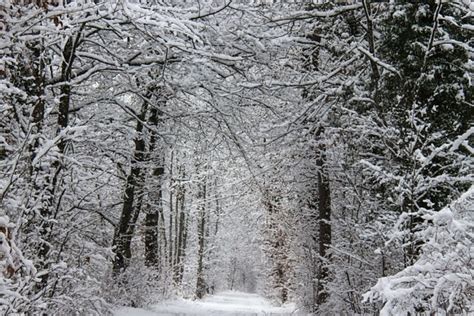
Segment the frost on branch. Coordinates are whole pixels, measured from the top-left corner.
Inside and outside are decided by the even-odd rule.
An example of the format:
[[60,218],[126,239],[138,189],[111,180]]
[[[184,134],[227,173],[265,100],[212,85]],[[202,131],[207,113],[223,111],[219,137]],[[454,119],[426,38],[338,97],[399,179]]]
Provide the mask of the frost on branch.
[[426,242],[422,247],[422,252],[419,259],[412,265],[392,276],[380,278],[375,286],[363,296],[365,301],[380,301],[385,302],[380,315],[403,315],[408,313],[431,312],[442,315],[449,313],[467,315],[474,312],[474,308],[472,298],[474,294],[474,282],[473,278],[474,268],[474,185],[456,201],[438,212],[425,216],[425,219],[433,223],[423,232]]

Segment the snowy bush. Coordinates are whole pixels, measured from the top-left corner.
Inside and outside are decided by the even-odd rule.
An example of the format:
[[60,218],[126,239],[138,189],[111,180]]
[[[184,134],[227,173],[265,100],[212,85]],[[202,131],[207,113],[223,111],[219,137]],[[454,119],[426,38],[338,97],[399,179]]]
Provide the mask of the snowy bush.
[[142,262],[136,261],[132,261],[129,267],[122,273],[115,276],[111,273],[103,283],[103,294],[106,300],[115,305],[120,306],[145,307],[151,305],[169,297],[172,286],[171,272],[167,273],[163,271],[160,273],[155,269],[145,266]]
[[102,296],[101,280],[99,278],[104,274],[103,270],[107,263],[98,256],[94,258],[90,258],[88,263],[83,267],[77,268],[69,267],[65,264],[54,266],[50,274],[56,280],[47,289],[52,297],[48,298],[48,312],[54,311],[54,314],[61,315],[108,315],[111,307]]
[[385,302],[380,315],[397,315],[427,312],[443,315],[455,313],[455,314],[470,315],[474,312],[473,296],[474,292],[474,185],[456,201],[438,212],[426,215],[425,219],[434,223],[423,232],[427,241],[422,247],[422,253],[416,262],[395,275],[381,278],[373,288],[364,295],[364,300],[372,302],[377,300]]
[[25,310],[29,310],[31,304],[38,304],[39,299],[32,303],[28,296],[35,281],[36,270],[31,261],[26,259],[23,255],[21,250],[16,246],[15,239],[15,225],[11,222],[7,216],[0,216],[0,314],[16,313]]

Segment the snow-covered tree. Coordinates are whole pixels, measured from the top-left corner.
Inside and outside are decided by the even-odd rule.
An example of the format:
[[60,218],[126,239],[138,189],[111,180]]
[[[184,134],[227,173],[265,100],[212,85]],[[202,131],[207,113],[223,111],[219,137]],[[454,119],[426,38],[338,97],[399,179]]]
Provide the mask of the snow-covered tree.
[[420,256],[414,263],[396,274],[379,279],[377,283],[364,297],[367,301],[382,301],[384,305],[381,311],[381,315],[392,315],[426,313],[467,315],[473,312],[472,299],[474,291],[474,282],[472,274],[473,261],[472,254],[474,227],[473,223],[474,197],[474,185],[471,188],[448,206],[439,211],[427,210],[423,219],[431,224],[426,229],[420,232],[419,236],[424,242],[420,250]]

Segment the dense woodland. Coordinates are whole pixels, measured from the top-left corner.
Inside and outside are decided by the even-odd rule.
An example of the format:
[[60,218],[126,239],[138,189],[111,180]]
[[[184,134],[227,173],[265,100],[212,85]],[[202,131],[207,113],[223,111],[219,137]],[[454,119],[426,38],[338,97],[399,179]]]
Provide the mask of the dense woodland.
[[295,301],[301,310],[317,315],[354,314],[410,315],[423,314],[474,314],[474,106],[473,102],[474,4],[465,0],[434,1],[275,1],[209,0],[1,0],[0,5],[0,239],[0,314],[107,315],[117,306],[147,306],[171,297],[199,298],[227,289],[261,293],[278,304]]

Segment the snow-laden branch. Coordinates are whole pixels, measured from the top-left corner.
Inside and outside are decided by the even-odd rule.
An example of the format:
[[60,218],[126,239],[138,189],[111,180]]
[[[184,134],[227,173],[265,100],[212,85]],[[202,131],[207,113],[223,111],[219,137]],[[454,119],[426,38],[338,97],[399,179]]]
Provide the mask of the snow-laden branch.
[[35,157],[32,162],[33,167],[34,166],[38,163],[41,158],[45,156],[48,152],[56,146],[60,141],[72,136],[79,132],[83,131],[86,127],[84,126],[80,126],[76,127],[67,127],[62,130],[61,131],[54,139],[47,140],[38,150]]
[[346,12],[351,11],[362,8],[362,3],[358,3],[354,4],[341,6],[336,7],[330,10],[313,10],[297,11],[291,14],[292,15],[282,16],[271,19],[272,22],[288,21],[293,20],[301,20],[317,18],[317,17],[321,18],[325,18],[332,17],[342,14]]
[[433,48],[434,46],[445,45],[455,45],[460,47],[472,53],[474,53],[474,48],[472,48],[469,44],[459,41],[452,39],[445,39],[447,40],[442,40],[434,41],[433,44]]
[[472,256],[474,229],[474,185],[455,201],[440,211],[424,216],[425,219],[431,221],[433,225],[420,232],[427,241],[422,247],[420,258],[412,265],[392,276],[380,278],[375,286],[363,296],[365,302],[383,301],[384,306],[379,315],[399,315],[418,312],[422,310],[443,314],[466,314],[472,311],[472,303],[468,294],[474,286],[474,280],[472,276],[472,265],[469,261]]
[[189,20],[196,20],[205,18],[210,16],[215,15],[219,13],[227,8],[231,5],[232,1],[233,0],[229,0],[229,1],[225,3],[221,6],[217,8],[214,9],[210,8],[211,9],[204,11],[206,12],[199,12],[199,14],[197,15],[195,15],[189,18]]
[[451,152],[458,150],[461,145],[467,149],[473,156],[474,154],[474,148],[472,148],[469,144],[468,140],[473,134],[474,136],[474,127],[471,127],[470,129],[458,137],[453,143],[450,149],[448,150]]
[[[355,56],[350,59],[340,64],[340,66],[328,73],[319,75],[316,80],[306,81],[286,82],[274,80],[269,83],[268,86],[283,87],[305,87],[319,85],[325,83],[334,77],[345,69],[358,59],[359,56]],[[258,88],[264,86],[264,84],[257,82],[243,82],[238,85],[245,88]]]
[[383,68],[395,74],[399,77],[402,78],[401,74],[396,70],[396,68],[382,61],[378,58],[365,49],[361,47],[356,48],[362,53],[367,56],[370,60],[376,63]]

